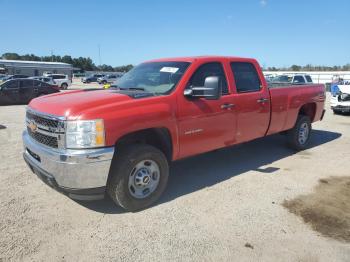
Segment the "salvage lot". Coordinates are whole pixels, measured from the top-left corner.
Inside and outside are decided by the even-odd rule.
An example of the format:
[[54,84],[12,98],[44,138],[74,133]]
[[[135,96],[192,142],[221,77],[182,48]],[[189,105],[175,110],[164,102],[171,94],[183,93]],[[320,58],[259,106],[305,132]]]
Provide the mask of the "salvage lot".
[[41,261],[62,260],[72,261],[119,260],[129,261],[206,260],[275,261],[350,261],[350,247],[349,243],[324,236],[283,207],[284,200],[291,200],[300,195],[310,194],[319,183],[319,179],[327,180],[331,176],[350,176],[350,116],[333,115],[328,106],[324,121],[315,123],[309,150],[295,153],[286,147],[284,137],[277,135],[176,162],[172,165],[169,185],[164,195],[155,206],[136,213],[127,213],[115,206],[109,199],[92,202],[76,202],[54,191],[43,183],[26,167],[21,155],[22,149],[21,134],[24,124],[25,106],[0,106],[0,123],[8,127],[0,131],[0,175],[0,259]]

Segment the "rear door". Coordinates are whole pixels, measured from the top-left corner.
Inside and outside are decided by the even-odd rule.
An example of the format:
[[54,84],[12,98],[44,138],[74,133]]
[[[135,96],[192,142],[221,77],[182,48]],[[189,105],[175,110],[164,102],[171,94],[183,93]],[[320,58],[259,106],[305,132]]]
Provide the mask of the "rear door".
[[239,62],[231,61],[230,66],[236,91],[235,99],[234,99],[237,124],[236,128],[235,139],[237,143],[243,142],[264,136],[266,133],[269,125],[270,115],[270,98],[268,88],[261,82],[262,75],[257,72],[262,72],[258,69],[258,65],[250,62]]
[[178,114],[180,157],[184,157],[209,151],[230,145],[234,143],[235,124],[234,117],[234,110],[232,102],[233,95],[229,90],[224,65],[220,62],[208,62],[199,66],[193,74],[186,86],[187,89],[191,86],[196,86],[200,87],[204,85],[205,78],[209,76],[218,76],[222,82],[222,95],[220,99],[216,100],[208,100],[204,98],[186,98],[181,91],[178,98]]
[[3,104],[15,104],[19,103],[20,99],[19,98],[19,81],[17,80],[9,80],[3,84],[0,93],[0,103]]
[[23,103],[29,103],[30,100],[34,97],[35,97],[35,93],[34,91],[33,84],[34,80],[28,79],[23,79],[21,80],[20,81],[20,102]]

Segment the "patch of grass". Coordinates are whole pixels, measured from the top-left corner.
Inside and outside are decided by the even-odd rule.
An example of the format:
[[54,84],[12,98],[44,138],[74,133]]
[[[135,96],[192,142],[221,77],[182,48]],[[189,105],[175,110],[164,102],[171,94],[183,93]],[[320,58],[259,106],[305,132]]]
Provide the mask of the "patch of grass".
[[341,241],[350,242],[350,177],[331,177],[326,179],[320,179],[318,184],[315,188],[314,192],[308,195],[302,195],[292,200],[285,200],[282,205],[291,212],[303,218],[304,222],[310,225],[315,230],[321,233],[322,235],[336,239]]

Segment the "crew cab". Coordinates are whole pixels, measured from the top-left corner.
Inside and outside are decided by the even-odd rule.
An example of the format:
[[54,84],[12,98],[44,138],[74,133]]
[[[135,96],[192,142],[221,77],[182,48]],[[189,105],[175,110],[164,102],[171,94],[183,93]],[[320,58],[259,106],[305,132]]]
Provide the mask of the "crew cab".
[[322,120],[324,113],[325,91],[324,85],[313,84],[311,85],[275,84],[268,86],[258,63],[255,59],[231,57],[204,56],[152,60],[138,65],[119,79],[116,85],[104,90],[79,90],[33,99],[27,108],[26,117],[26,128],[23,133],[24,151],[24,159],[35,174],[52,187],[74,199],[85,200],[101,199],[107,193],[115,203],[129,211],[133,211],[145,208],[153,204],[165,190],[169,174],[169,163],[187,157],[238,144],[277,133],[285,133],[288,144],[297,151],[307,148],[311,133],[311,122]]

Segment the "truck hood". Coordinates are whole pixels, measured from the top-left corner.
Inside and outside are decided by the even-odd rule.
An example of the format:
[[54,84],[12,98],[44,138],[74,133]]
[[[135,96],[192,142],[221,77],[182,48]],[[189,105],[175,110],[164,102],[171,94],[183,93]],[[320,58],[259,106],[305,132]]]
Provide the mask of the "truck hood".
[[80,114],[87,110],[110,104],[118,104],[127,103],[137,98],[148,97],[152,95],[141,91],[136,92],[134,91],[120,91],[111,89],[105,90],[98,89],[100,90],[85,90],[62,92],[37,98],[32,100],[29,105],[30,108],[43,113],[59,116],[64,116],[70,119],[74,119],[78,118]]

